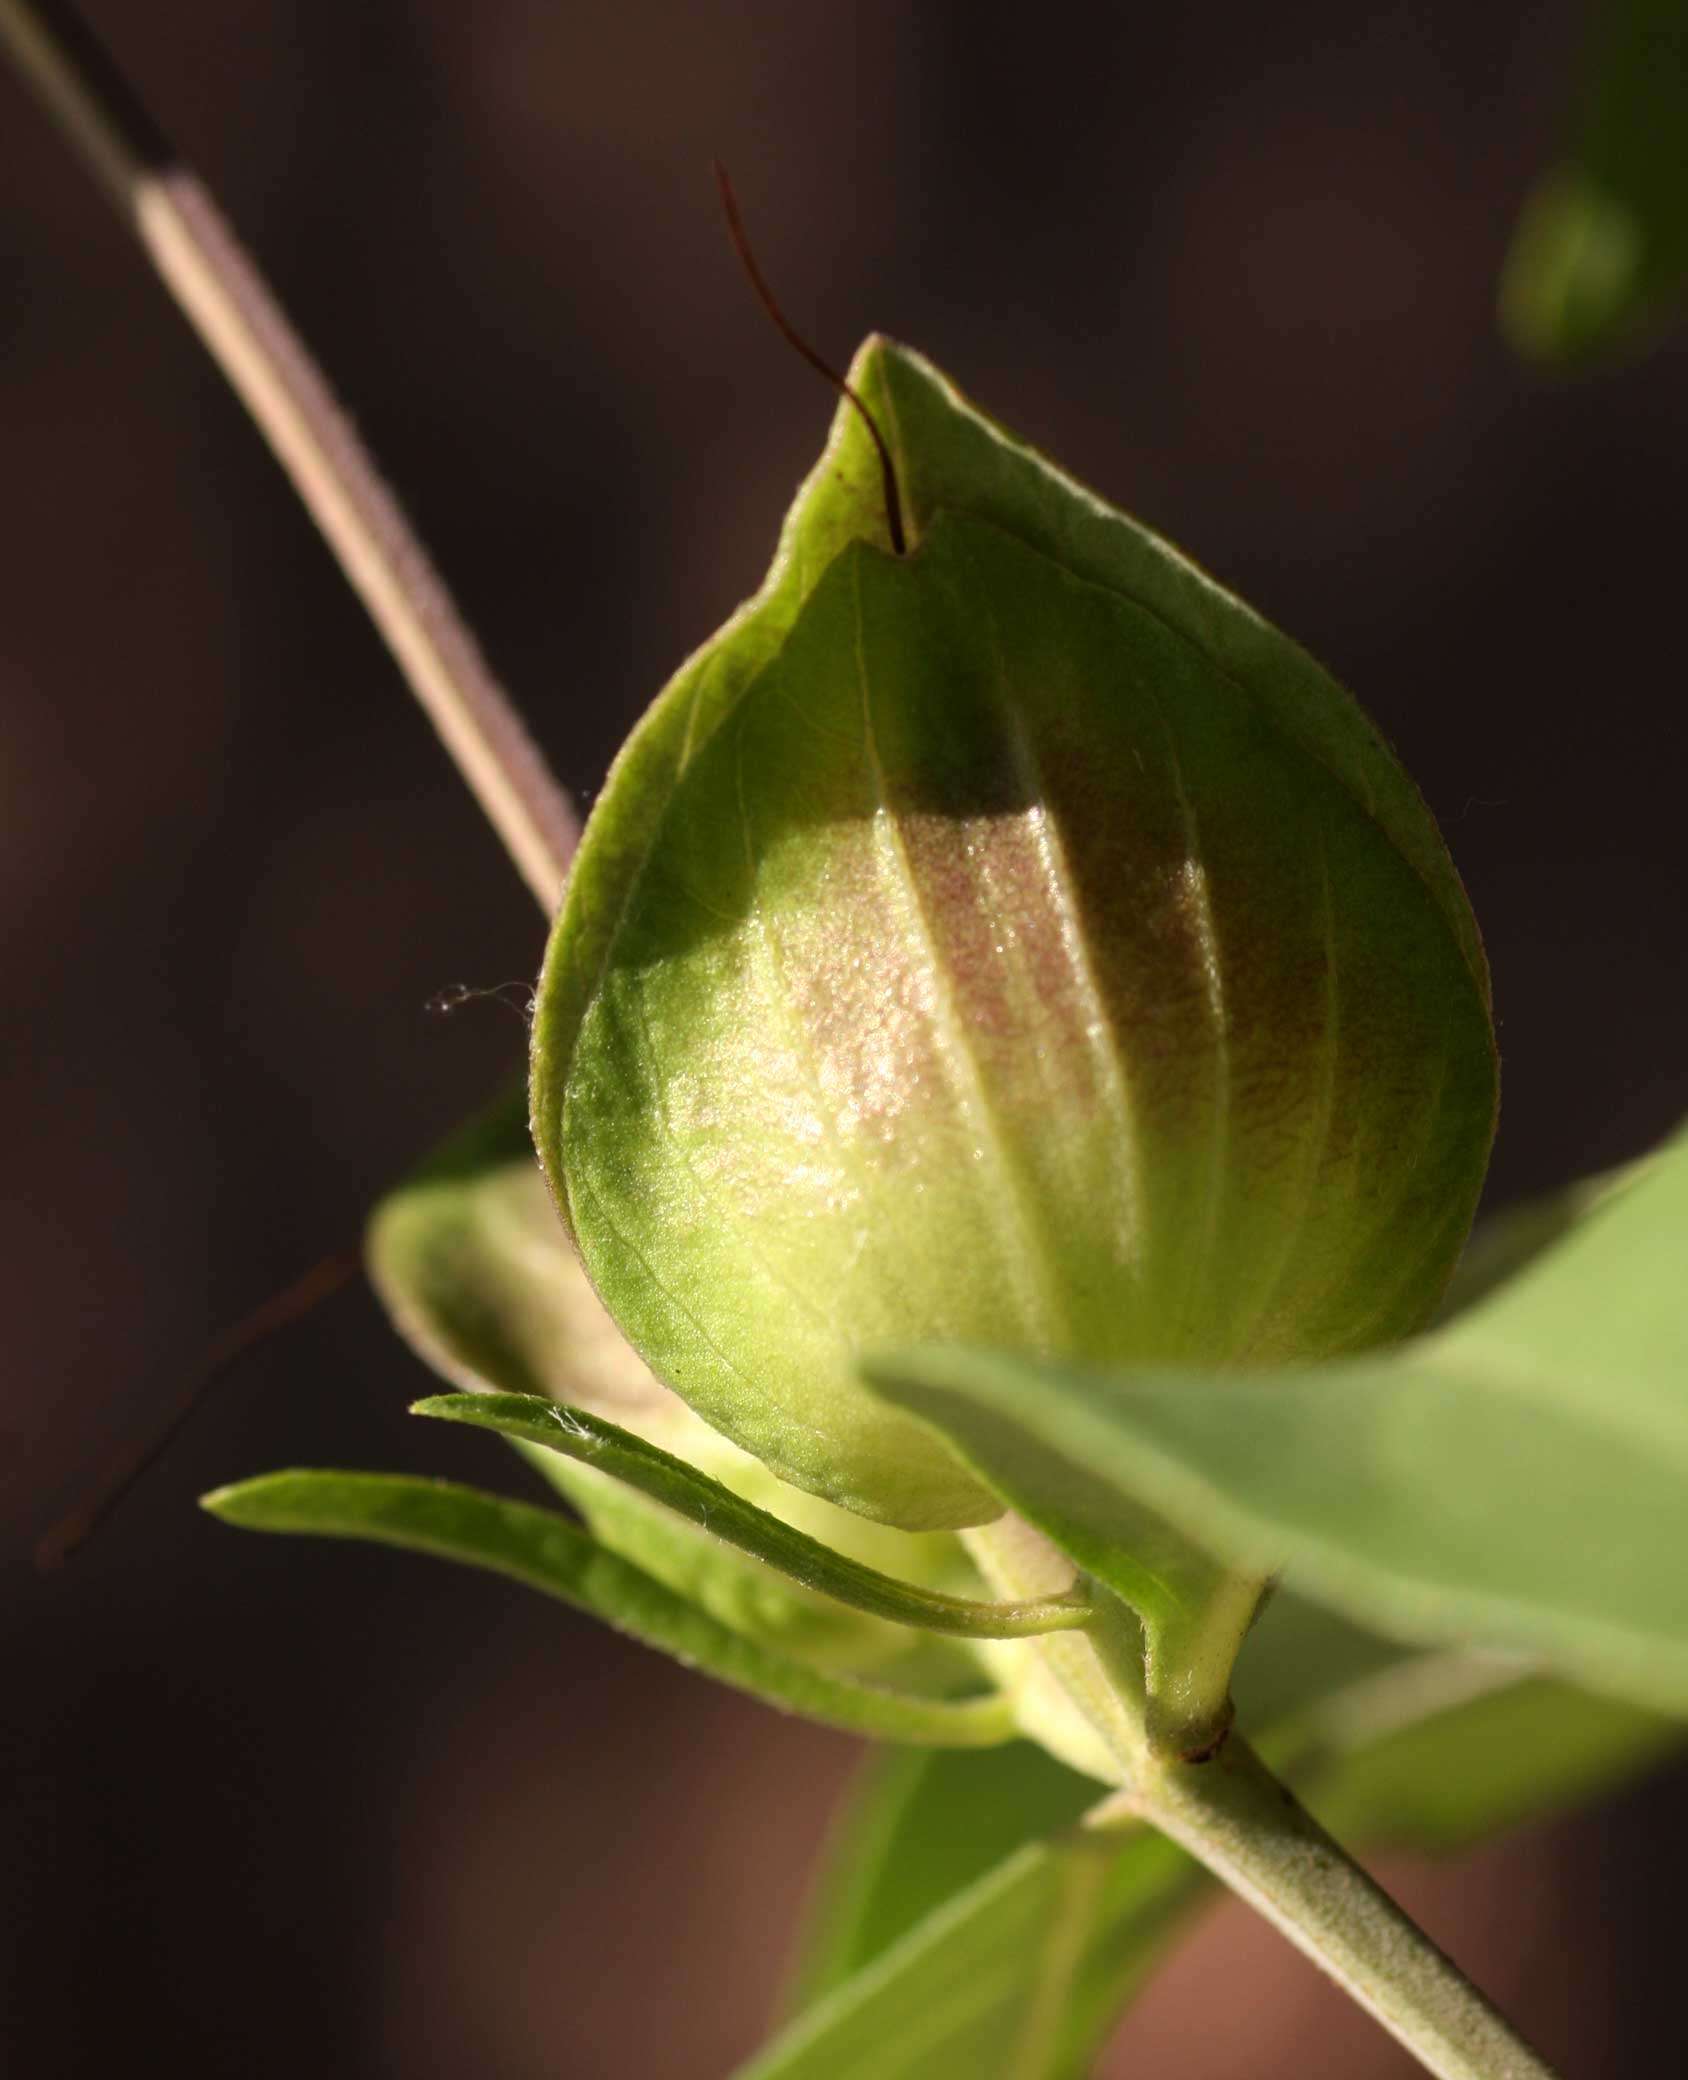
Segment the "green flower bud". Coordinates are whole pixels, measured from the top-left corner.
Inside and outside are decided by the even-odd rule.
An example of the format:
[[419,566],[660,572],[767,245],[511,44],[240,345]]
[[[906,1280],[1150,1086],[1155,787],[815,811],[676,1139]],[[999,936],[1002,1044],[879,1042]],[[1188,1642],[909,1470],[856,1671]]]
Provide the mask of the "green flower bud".
[[533,1133],[550,1182],[595,1287],[653,1371],[710,1422],[796,1485],[904,1528],[961,1527],[1001,1508],[930,1432],[871,1397],[853,1370],[863,1351],[945,1340],[1115,1364],[1249,1365],[1345,1353],[1413,1331],[1433,1309],[1470,1224],[1492,1136],[1496,1074],[1483,953],[1464,895],[1428,811],[1361,711],[1315,664],[1171,550],[1003,435],[912,354],[870,340],[851,374],[889,439],[909,523],[908,554],[889,552],[876,459],[848,409],[790,517],[767,587],[666,688],[622,752],[591,818],[544,966],[534,1034]]

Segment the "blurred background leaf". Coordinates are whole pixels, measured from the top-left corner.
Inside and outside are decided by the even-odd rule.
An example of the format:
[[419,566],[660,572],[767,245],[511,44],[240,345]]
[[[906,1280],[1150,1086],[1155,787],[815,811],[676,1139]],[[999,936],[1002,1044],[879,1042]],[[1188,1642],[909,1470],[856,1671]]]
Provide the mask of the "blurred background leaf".
[[871,1962],[953,1896],[966,1889],[1029,1840],[1075,1824],[1098,1797],[1098,1787],[1030,1742],[1016,1741],[966,1757],[975,1766],[937,1767],[938,1751],[886,1747],[871,1754],[836,1822],[786,2002],[793,2013],[809,2007]]
[[1688,4],[1683,0],[1600,0],[1592,11],[1589,60],[1578,86],[1579,117],[1568,154],[1537,180],[1524,204],[1502,276],[1499,307],[1505,332],[1519,352],[1539,361],[1568,364],[1587,361],[1642,342],[1680,308],[1688,282]]

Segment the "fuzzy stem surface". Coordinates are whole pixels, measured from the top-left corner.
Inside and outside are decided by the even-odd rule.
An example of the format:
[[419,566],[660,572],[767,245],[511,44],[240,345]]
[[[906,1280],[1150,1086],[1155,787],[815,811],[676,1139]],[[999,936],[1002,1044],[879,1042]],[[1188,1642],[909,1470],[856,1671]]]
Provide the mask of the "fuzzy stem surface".
[[1554,2074],[1460,1970],[1319,1824],[1243,1740],[1233,1738],[1206,1764],[1153,1759],[1114,1804],[1167,1834],[1255,1909],[1336,1982],[1440,2080],[1555,2080]]

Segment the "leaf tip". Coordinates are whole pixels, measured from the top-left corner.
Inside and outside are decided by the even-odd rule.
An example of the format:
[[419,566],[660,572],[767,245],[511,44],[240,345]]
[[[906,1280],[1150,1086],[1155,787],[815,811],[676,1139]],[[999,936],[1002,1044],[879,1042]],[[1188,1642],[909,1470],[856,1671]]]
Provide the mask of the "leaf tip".
[[407,1413],[415,1416],[432,1417],[448,1420],[462,1419],[463,1412],[462,1405],[468,1397],[456,1394],[425,1396],[409,1404]]
[[255,1478],[223,1485],[199,1496],[199,1507],[220,1521],[238,1526],[254,1525],[258,1520],[258,1513],[254,1508],[256,1493],[270,1486],[274,1476],[262,1476]]

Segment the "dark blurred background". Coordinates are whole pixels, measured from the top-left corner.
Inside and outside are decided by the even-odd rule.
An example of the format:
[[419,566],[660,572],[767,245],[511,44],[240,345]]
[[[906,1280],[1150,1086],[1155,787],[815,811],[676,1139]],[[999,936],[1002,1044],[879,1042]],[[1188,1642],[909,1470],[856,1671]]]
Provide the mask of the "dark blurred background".
[[[994,412],[1189,548],[1356,687],[1441,816],[1491,947],[1508,1072],[1495,1201],[1634,1153],[1687,1110],[1682,614],[1688,351],[1681,339],[1616,372],[1562,384],[1522,370],[1495,338],[1493,287],[1515,208],[1566,119],[1583,26],[1574,4],[1021,9],[961,0],[831,6],[417,0],[109,0],[88,9],[259,254],[359,417],[562,774],[583,800],[665,672],[753,586],[832,404],[755,311],[717,224],[707,160],[730,162],[765,266],[798,319],[840,357],[872,325],[917,342]],[[406,1421],[423,1377],[358,1289],[250,1359],[78,1562],[37,1578],[29,1547],[113,1447],[155,1422],[213,1331],[355,1235],[372,1196],[522,1062],[521,990],[428,1016],[438,991],[527,981],[541,925],[270,460],[116,222],[12,78],[0,75],[0,900],[3,906],[4,1658],[0,1666],[0,2064],[22,2076],[103,2074],[136,2051],[175,2075],[716,2076],[756,2038],[851,1742],[774,1718],[522,1593],[415,1559],[234,1535],[194,1510],[204,1487],[288,1462],[417,1467],[524,1486],[495,1446]],[[1683,2071],[1677,1865],[1688,1837],[1685,1777],[1447,1869],[1387,1869],[1436,1934],[1579,2076]],[[1405,2075],[1409,2063],[1240,1910],[1221,1913],[1123,2028],[1111,2072]]]

